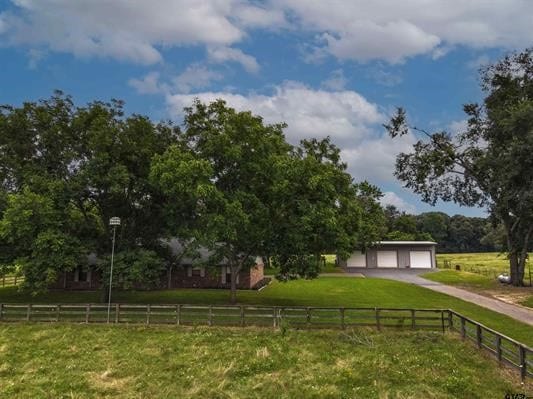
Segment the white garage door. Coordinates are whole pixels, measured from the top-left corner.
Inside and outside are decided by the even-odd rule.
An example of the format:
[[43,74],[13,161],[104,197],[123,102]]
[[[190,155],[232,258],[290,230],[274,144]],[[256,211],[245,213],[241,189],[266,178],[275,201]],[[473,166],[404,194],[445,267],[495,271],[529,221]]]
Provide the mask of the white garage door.
[[395,251],[377,251],[377,267],[398,267],[397,256],[397,252]]
[[410,251],[410,267],[413,268],[431,268],[431,252],[429,251]]
[[360,251],[358,251],[353,253],[347,261],[347,267],[366,267],[366,254],[365,254]]

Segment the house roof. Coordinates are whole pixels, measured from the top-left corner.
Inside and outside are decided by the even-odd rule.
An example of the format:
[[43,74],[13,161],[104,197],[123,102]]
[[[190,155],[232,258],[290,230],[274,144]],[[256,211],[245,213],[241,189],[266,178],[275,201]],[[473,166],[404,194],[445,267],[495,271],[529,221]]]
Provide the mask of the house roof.
[[407,246],[412,245],[437,245],[437,243],[432,241],[379,241],[374,244],[379,245],[403,245]]

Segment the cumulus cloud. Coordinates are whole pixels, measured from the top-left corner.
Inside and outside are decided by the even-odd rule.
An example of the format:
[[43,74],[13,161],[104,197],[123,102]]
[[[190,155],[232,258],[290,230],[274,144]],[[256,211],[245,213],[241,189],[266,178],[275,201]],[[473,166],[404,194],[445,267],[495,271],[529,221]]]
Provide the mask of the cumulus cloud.
[[[242,2],[236,0],[208,2],[201,2],[194,0],[161,0],[156,3],[139,0],[117,0],[113,1],[99,0],[88,2],[65,0],[17,0],[13,2],[18,8],[10,14],[6,14],[2,19],[10,22],[0,24],[6,35],[8,43],[33,46],[44,45],[55,51],[67,52],[79,56],[103,56],[145,64],[155,64],[163,59],[159,48],[194,44],[217,45],[227,46],[240,41],[246,34],[245,30],[233,21],[233,14]],[[250,4],[241,18],[247,25],[253,25],[254,15],[256,19],[269,14],[258,9],[254,14],[255,6]]]
[[257,73],[259,70],[259,65],[254,57],[246,54],[240,50],[235,48],[225,47],[218,47],[214,48],[208,48],[208,57],[212,62],[223,63],[230,61],[232,62],[236,62],[242,65],[245,70],[251,73]]
[[136,89],[139,94],[159,94],[165,92],[165,87],[159,82],[160,74],[157,72],[150,72],[141,79],[133,78],[128,81],[128,84],[132,87]]
[[411,204],[407,202],[394,192],[390,191],[388,192],[384,192],[380,202],[384,206],[388,205],[392,205],[399,209],[399,210],[404,211],[411,214],[416,214],[417,212],[416,207]]
[[339,143],[357,143],[369,135],[373,127],[383,121],[384,117],[379,110],[377,105],[368,101],[361,95],[353,91],[343,91],[333,92],[322,90],[316,90],[297,82],[286,82],[274,88],[272,95],[252,93],[246,94],[239,94],[224,92],[204,92],[185,94],[175,94],[167,96],[167,100],[171,113],[175,116],[179,116],[185,106],[189,106],[195,97],[205,102],[210,102],[220,98],[225,99],[229,105],[239,110],[251,110],[255,113],[261,115],[268,123],[287,122],[289,126],[287,130],[288,139],[295,144],[303,138],[332,136]]
[[321,138],[330,136],[335,144],[342,149],[342,158],[347,162],[349,171],[356,180],[366,179],[373,183],[396,182],[393,173],[396,155],[400,152],[409,151],[416,138],[410,134],[393,140],[385,134],[381,125],[386,118],[377,105],[369,101],[357,92],[349,90],[329,91],[311,88],[298,82],[286,82],[274,88],[271,94],[259,94],[252,92],[245,94],[222,92],[200,92],[184,94],[168,94],[167,101],[171,117],[179,119],[185,106],[189,106],[195,97],[205,102],[210,102],[220,98],[226,100],[229,105],[239,110],[250,110],[263,117],[267,123],[287,122],[288,126],[286,130],[287,139],[295,145],[302,139],[312,137]]
[[330,90],[337,91],[343,90],[348,82],[348,79],[344,75],[343,71],[340,69],[333,71],[329,77],[321,83],[321,86],[325,88]]
[[351,59],[359,61],[366,61],[374,59],[386,60],[392,63],[402,62],[405,58],[421,54],[429,54],[436,58],[440,57],[456,45],[464,45],[476,48],[491,47],[518,48],[529,46],[533,39],[533,32],[531,28],[531,16],[533,12],[533,2],[521,0],[510,0],[503,2],[479,0],[466,1],[452,0],[411,0],[407,2],[392,2],[388,0],[360,0],[346,1],[340,0],[320,1],[298,0],[274,0],[277,6],[286,10],[300,29],[320,33],[320,42],[312,52],[312,59],[323,57],[326,53],[341,59]]
[[248,70],[257,71],[256,61],[234,47],[256,29],[288,29],[308,32],[318,39],[311,51],[311,58],[322,58],[328,54],[343,60],[367,61],[377,59],[395,63],[402,62],[408,57],[425,54],[438,58],[457,45],[479,48],[524,48],[532,43],[531,16],[533,12],[533,2],[524,0],[493,1],[479,0],[464,1],[454,0],[411,0],[407,2],[392,2],[388,0],[335,0],[325,1],[293,0],[271,0],[262,3],[251,0],[200,1],[196,0],[160,0],[154,3],[143,0],[94,0],[90,2],[66,0],[13,0],[14,7],[0,15],[0,31],[3,43],[12,45],[43,46],[48,50],[66,52],[82,57],[106,57],[146,64],[163,62],[162,49],[177,46],[199,45],[224,49],[219,57],[242,63]]
[[194,89],[202,89],[210,86],[212,82],[222,79],[223,75],[215,71],[209,69],[205,66],[197,64],[193,64],[178,76],[173,79],[174,85],[179,92],[187,93]]

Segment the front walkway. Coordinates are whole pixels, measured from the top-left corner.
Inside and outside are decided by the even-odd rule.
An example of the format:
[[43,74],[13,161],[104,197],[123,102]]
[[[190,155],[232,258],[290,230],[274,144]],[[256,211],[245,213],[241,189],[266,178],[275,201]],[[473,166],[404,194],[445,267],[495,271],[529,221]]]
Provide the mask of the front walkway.
[[342,273],[321,274],[332,276],[359,277],[362,275],[370,277],[390,279],[414,284],[420,286],[464,300],[494,311],[504,314],[517,320],[533,326],[533,310],[523,307],[507,303],[462,289],[436,282],[430,281],[417,275],[429,271],[427,270],[400,270],[388,269],[389,270],[370,269],[362,270],[355,273]]

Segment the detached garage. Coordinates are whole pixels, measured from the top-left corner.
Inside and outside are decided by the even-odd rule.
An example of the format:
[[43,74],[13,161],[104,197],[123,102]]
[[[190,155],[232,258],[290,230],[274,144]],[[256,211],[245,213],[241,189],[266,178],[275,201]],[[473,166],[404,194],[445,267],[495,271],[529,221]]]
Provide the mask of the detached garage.
[[380,241],[364,252],[360,251],[356,251],[347,260],[338,259],[338,264],[348,271],[363,268],[372,268],[407,269],[411,268],[416,269],[430,269],[436,267],[435,250],[437,243],[430,241]]

